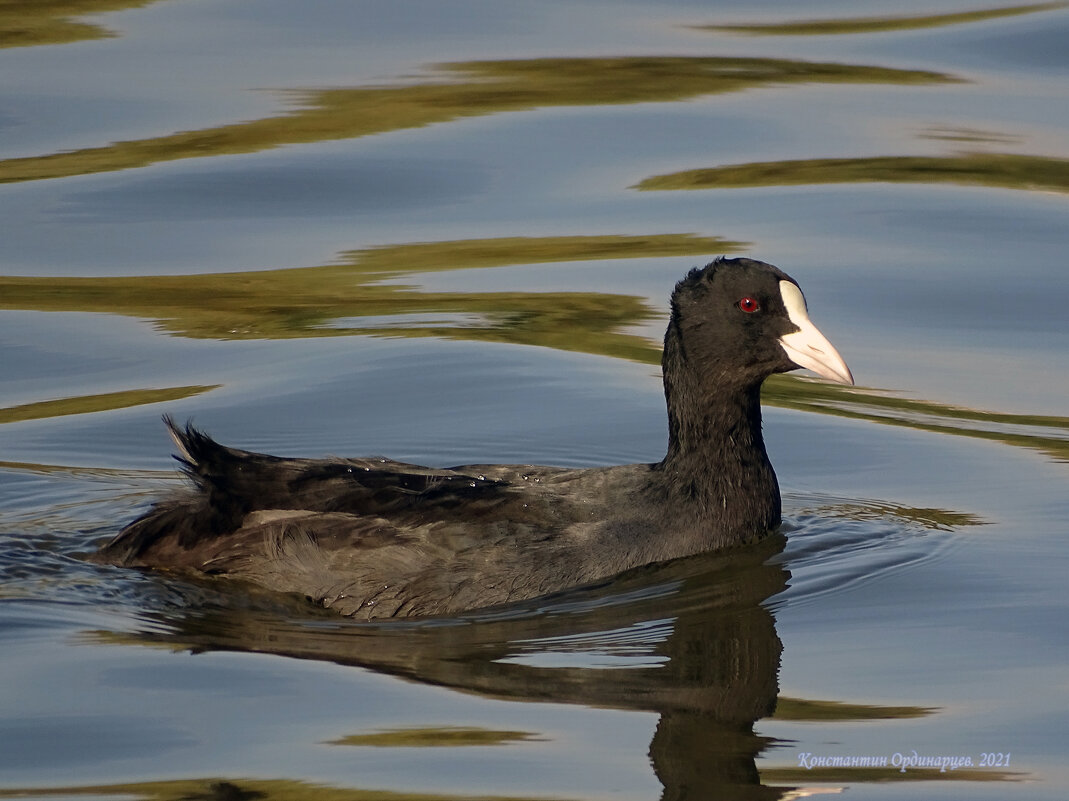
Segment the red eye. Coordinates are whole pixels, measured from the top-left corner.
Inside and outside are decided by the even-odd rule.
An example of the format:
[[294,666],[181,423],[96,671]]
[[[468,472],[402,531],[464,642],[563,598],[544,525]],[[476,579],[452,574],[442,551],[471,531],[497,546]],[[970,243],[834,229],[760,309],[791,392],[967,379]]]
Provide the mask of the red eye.
[[741,310],[746,313],[753,313],[760,310],[760,304],[754,297],[746,296],[739,300],[737,304],[740,309]]

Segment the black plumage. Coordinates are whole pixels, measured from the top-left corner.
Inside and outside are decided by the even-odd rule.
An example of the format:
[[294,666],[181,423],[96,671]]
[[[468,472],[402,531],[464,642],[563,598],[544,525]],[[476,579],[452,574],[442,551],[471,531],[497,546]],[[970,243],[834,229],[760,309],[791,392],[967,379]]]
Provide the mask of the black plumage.
[[839,355],[809,321],[798,285],[774,266],[747,259],[721,259],[691,273],[674,288],[662,366],[670,429],[667,453],[661,462],[581,469],[538,466],[471,465],[439,470],[382,459],[287,459],[227,448],[187,424],[184,429],[167,420],[193,490],[156,504],[100,550],[97,560],[129,566],[178,568],[247,579],[279,591],[302,593],[321,605],[361,618],[443,615],[525,599],[600,580],[632,568],[752,541],[780,525],[779,488],[761,436],[760,386],[767,376],[804,366],[843,384],[853,380]]

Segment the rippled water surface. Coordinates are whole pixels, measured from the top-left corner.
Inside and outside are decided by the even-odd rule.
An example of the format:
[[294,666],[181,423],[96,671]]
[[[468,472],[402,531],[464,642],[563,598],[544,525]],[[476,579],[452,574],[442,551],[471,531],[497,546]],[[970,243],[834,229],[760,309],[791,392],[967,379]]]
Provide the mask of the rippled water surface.
[[[948,2],[816,3],[221,2],[92,0],[0,6],[0,789],[0,796],[178,799],[510,799],[793,798],[846,791],[857,798],[1065,798],[1069,788],[1065,766],[1069,500],[1069,9],[1062,3],[1003,6]],[[776,262],[804,286],[813,317],[850,363],[860,386],[846,390],[794,375],[765,385],[765,433],[785,496],[783,535],[742,552],[704,556],[501,611],[436,622],[364,627],[268,592],[91,565],[81,557],[178,482],[159,416],[193,417],[221,441],[278,454],[373,454],[432,464],[507,461],[585,466],[660,459],[665,439],[658,343],[673,282],[721,253]]]

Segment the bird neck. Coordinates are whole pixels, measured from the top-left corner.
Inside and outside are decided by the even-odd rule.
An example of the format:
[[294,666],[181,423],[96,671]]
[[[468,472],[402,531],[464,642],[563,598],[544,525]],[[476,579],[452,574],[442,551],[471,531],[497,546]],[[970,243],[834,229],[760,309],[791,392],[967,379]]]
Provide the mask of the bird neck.
[[759,455],[760,460],[766,459],[761,426],[760,385],[738,389],[726,394],[723,388],[711,390],[701,387],[667,388],[669,437],[667,452],[662,465],[672,464],[697,469],[714,470],[736,461],[752,462]]
[[715,360],[704,360],[701,365],[687,364],[688,356],[676,332],[670,328],[665,344],[663,367],[669,426],[669,438],[666,456],[655,467],[669,498],[694,510],[699,518],[719,519],[726,536],[732,539],[744,539],[776,526],[780,520],[780,496],[775,474],[766,454],[761,428],[760,381],[741,383],[736,372],[725,368]]

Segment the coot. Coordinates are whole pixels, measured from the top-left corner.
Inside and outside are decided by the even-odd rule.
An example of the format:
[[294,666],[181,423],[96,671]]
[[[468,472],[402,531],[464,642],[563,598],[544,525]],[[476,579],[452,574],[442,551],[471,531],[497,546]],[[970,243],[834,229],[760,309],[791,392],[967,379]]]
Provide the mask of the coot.
[[361,619],[445,615],[539,596],[603,579],[635,567],[744,543],[760,537],[780,524],[780,492],[761,437],[760,386],[768,375],[804,367],[838,383],[854,383],[844,360],[809,320],[803,295],[794,280],[774,266],[749,259],[719,259],[690,273],[675,286],[663,354],[663,377],[668,413],[668,449],[660,463],[576,469],[542,466],[470,465],[439,470],[377,458],[335,459],[284,459],[223,447],[188,424],[183,430],[167,419],[193,490],[158,503],[101,549],[96,559],[119,565],[191,570],[249,580],[278,591],[299,593],[324,606]]

